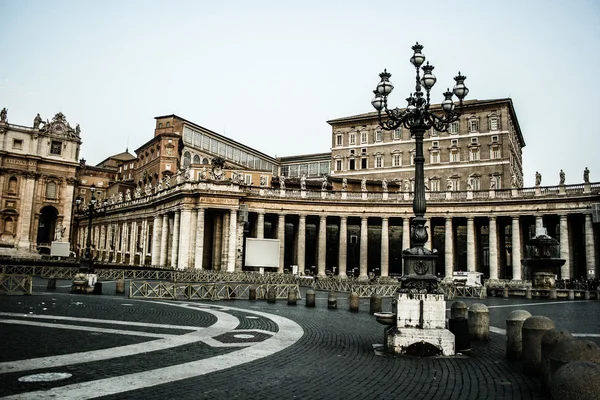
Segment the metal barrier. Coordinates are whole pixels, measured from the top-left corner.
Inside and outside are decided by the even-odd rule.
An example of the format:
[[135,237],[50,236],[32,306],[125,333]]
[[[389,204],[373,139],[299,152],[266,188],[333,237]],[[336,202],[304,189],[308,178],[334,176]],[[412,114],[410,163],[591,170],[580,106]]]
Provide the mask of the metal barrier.
[[8,275],[2,274],[0,276],[0,294],[17,295],[27,294],[30,295],[32,294],[32,275],[18,275],[12,274]]

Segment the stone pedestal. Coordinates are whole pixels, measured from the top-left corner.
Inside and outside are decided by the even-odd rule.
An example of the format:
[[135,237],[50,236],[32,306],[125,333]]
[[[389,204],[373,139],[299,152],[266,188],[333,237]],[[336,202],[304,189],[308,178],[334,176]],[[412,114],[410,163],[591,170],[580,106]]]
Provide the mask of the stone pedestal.
[[551,289],[555,287],[555,274],[550,272],[535,272],[533,275],[533,288],[538,289],[542,289],[547,290]]
[[445,328],[445,302],[443,294],[437,294],[397,293],[396,326],[388,331],[386,348],[397,354],[420,356],[441,355],[449,356],[455,354],[455,339],[453,334]]

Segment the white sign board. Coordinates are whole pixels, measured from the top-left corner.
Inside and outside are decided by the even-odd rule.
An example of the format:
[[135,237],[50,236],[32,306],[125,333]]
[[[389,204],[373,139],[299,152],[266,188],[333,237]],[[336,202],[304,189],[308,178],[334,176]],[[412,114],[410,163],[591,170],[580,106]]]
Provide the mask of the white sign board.
[[277,268],[279,264],[280,247],[278,239],[268,239],[246,238],[246,246],[245,265],[249,267],[273,267]]

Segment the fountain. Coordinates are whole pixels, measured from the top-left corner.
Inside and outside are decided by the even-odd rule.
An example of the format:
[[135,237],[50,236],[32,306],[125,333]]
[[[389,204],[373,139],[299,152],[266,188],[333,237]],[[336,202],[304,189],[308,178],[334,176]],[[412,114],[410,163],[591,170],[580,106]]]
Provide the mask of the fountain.
[[560,259],[560,243],[555,239],[547,235],[546,228],[536,228],[536,236],[528,241],[525,246],[525,258],[520,260],[525,268],[525,276],[532,280],[532,285],[534,289],[547,290],[554,288],[556,276],[560,275],[560,267],[565,264],[565,259]]

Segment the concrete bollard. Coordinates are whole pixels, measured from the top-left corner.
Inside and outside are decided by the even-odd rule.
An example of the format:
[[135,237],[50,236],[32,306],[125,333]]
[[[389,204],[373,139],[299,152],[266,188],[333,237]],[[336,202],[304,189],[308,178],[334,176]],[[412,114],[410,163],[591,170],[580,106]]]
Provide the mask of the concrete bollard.
[[123,278],[118,278],[116,284],[116,294],[121,294],[125,293],[125,279]]
[[337,294],[336,296],[335,292],[331,291],[328,295],[328,308],[331,309],[337,309]]
[[294,307],[297,303],[297,293],[295,289],[290,288],[288,291],[288,305],[293,305]]
[[573,337],[570,332],[562,329],[550,329],[543,334],[541,344],[541,385],[542,393],[548,395],[550,391],[551,376],[550,359],[550,355],[558,344],[559,343],[566,340],[573,340]]
[[503,290],[503,298],[509,298],[509,290],[507,286],[505,286]]
[[585,361],[600,364],[600,347],[593,342],[587,340],[573,339],[559,342],[549,356],[550,372],[550,388],[554,387],[556,373],[560,368],[569,363],[575,361]]
[[475,303],[469,308],[468,313],[468,323],[470,338],[471,340],[480,341],[485,341],[489,340],[489,311],[487,307],[483,304],[479,303]]
[[274,287],[269,287],[267,291],[267,303],[273,304],[276,303],[276,291]]
[[528,287],[527,289],[526,287],[526,299],[532,299],[532,289]]
[[587,289],[584,293],[584,299],[586,300],[590,300],[591,296],[589,289],[588,291]]
[[373,293],[370,298],[370,309],[369,313],[372,315],[377,312],[381,312],[382,310],[382,296],[376,293]]
[[600,365],[589,361],[573,361],[559,368],[554,375],[550,391],[552,399],[570,400],[591,399],[600,399]]
[[522,352],[522,327],[524,322],[527,318],[532,317],[530,313],[524,310],[514,310],[508,316],[506,322],[507,341],[506,350],[506,358],[516,360],[521,358]]
[[315,291],[311,289],[312,290],[308,290],[306,294],[306,307],[315,307]]
[[455,317],[449,319],[448,324],[448,328],[451,333],[455,335],[455,352],[466,351],[471,349],[470,341],[469,328],[468,322],[467,318],[461,317]]
[[558,299],[557,298],[557,289],[555,288],[551,288],[549,294],[549,299],[554,300]]
[[548,330],[555,328],[554,322],[549,318],[542,316],[533,316],[526,319],[523,324],[522,331],[522,350],[523,372],[530,375],[540,376],[541,372],[541,339],[544,333]]
[[256,287],[253,286],[249,288],[249,300],[251,301],[255,301],[256,299]]
[[570,289],[568,292],[568,299],[570,300],[574,300],[575,298],[575,294],[573,289]]
[[467,319],[468,317],[468,309],[466,304],[462,301],[457,301],[451,304],[451,312],[450,317],[451,319],[462,318]]
[[359,298],[357,293],[355,292],[351,292],[349,296],[349,311],[354,312],[358,312],[359,310]]
[[51,276],[48,278],[47,287],[48,290],[52,290],[56,289],[56,277],[52,276]]

